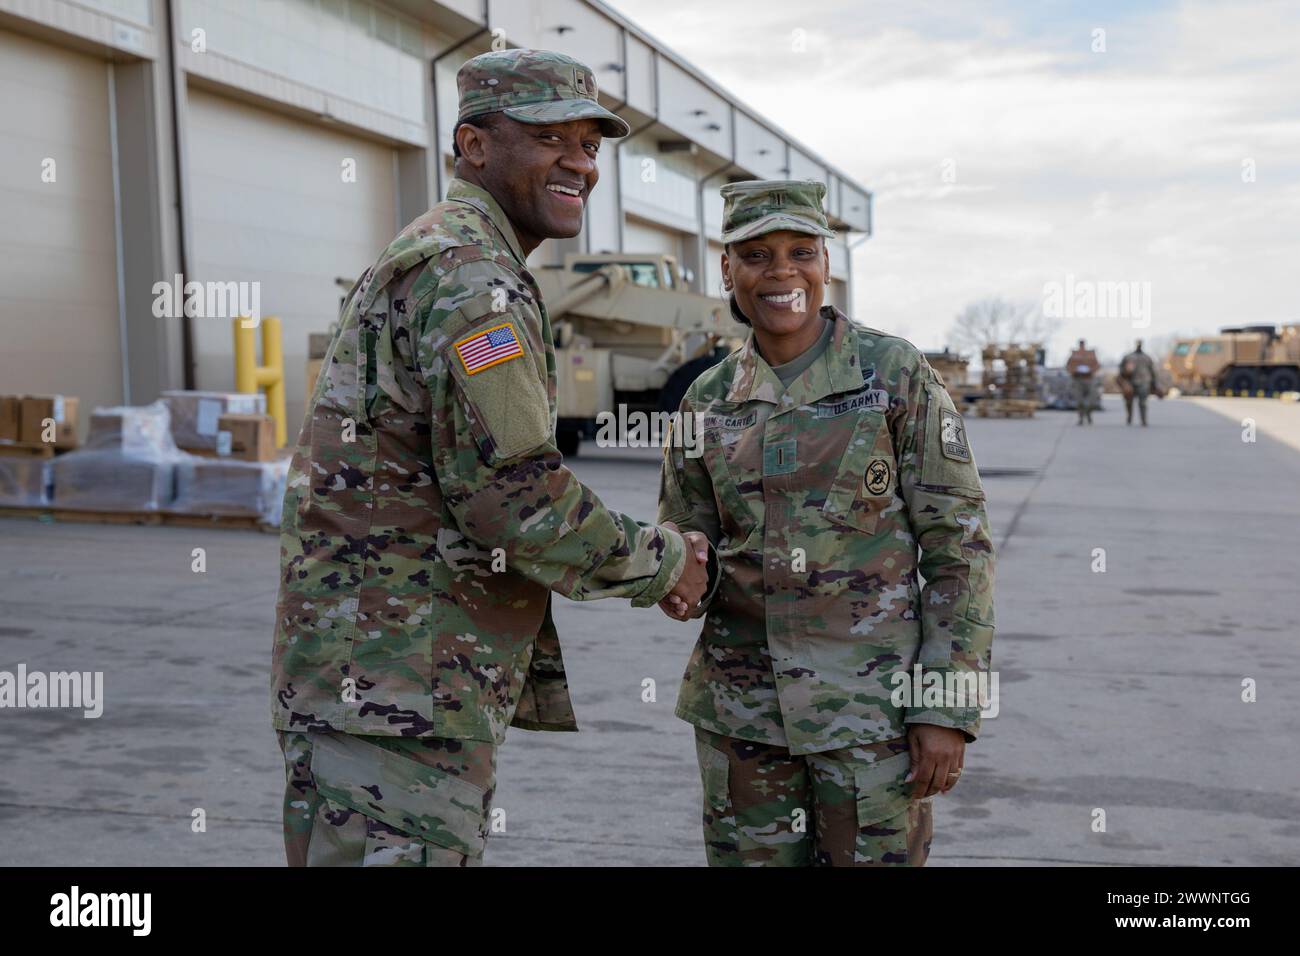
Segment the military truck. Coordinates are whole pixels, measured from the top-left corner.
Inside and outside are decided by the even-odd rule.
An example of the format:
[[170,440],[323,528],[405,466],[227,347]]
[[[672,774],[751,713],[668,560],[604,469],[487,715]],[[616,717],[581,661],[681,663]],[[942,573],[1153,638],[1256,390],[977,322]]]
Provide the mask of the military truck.
[[569,253],[562,264],[533,269],[551,320],[555,339],[558,383],[557,442],[562,455],[576,456],[581,438],[596,438],[601,413],[618,414],[622,405],[628,415],[676,411],[689,384],[704,370],[721,360],[737,343],[742,332],[723,300],[689,291],[674,256],[663,254],[593,254]]
[[1161,364],[1171,386],[1185,393],[1193,393],[1201,388],[1191,377],[1191,360],[1198,340],[1194,338],[1178,338],[1173,341],[1169,353]]
[[1222,328],[1220,335],[1200,337],[1185,348],[1183,342],[1176,343],[1166,365],[1174,375],[1174,383],[1186,391],[1222,390],[1235,394],[1278,393],[1300,391],[1300,323],[1281,326],[1261,325]]

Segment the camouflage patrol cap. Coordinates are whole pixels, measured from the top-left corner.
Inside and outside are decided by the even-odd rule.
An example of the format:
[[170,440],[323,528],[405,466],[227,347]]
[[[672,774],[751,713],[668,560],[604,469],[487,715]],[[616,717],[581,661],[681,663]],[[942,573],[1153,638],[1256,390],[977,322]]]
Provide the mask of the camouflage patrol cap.
[[724,201],[722,242],[726,244],[741,241],[778,230],[788,230],[833,238],[835,234],[829,227],[822,204],[826,191],[825,184],[812,180],[753,180],[726,184],[720,190]]
[[610,137],[625,137],[631,130],[626,122],[598,103],[596,78],[588,67],[561,53],[530,49],[509,49],[484,53],[469,60],[458,71],[459,108],[458,123],[476,115],[500,111],[517,121],[533,124],[565,122],[586,118],[599,120],[603,135]]

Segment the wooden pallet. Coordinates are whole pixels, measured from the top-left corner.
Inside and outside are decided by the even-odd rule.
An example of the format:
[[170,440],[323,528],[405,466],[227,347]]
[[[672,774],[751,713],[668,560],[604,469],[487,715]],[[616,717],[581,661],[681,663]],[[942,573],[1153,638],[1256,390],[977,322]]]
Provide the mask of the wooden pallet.
[[1032,399],[998,399],[986,398],[976,402],[976,412],[978,417],[991,418],[1032,418],[1038,403]]
[[248,515],[206,515],[157,511],[126,511],[118,512],[52,508],[28,508],[0,506],[0,517],[23,517],[56,522],[166,526],[260,531],[266,533],[278,533],[279,528],[265,523],[259,517]]
[[54,457],[56,451],[62,451],[65,449],[56,449],[53,444],[44,442],[30,443],[0,441],[0,456],[46,459]]

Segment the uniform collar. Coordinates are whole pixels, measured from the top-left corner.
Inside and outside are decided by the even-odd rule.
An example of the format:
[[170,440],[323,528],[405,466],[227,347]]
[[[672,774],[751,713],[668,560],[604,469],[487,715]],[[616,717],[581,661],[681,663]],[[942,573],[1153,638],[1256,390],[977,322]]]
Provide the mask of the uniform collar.
[[510,221],[492,195],[485,190],[460,178],[454,177],[449,184],[447,192],[447,199],[461,201],[474,206],[490,220],[504,239],[508,247],[521,266],[526,267],[526,259]]
[[727,397],[729,402],[740,403],[755,400],[765,401],[778,406],[782,411],[817,401],[828,395],[859,390],[864,382],[860,365],[857,337],[849,319],[834,306],[823,306],[819,313],[835,325],[831,339],[822,355],[798,378],[787,389],[758,351],[752,329],[742,349]]

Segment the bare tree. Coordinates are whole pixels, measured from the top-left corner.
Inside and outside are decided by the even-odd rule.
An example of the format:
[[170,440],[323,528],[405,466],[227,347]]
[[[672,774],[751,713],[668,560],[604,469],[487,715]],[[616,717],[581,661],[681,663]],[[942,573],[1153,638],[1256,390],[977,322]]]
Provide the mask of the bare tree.
[[977,357],[986,345],[1039,342],[1045,346],[1061,327],[1062,320],[1045,316],[1039,303],[1030,301],[1014,302],[997,297],[990,297],[970,303],[956,317],[948,335],[950,346],[958,352],[973,351]]

